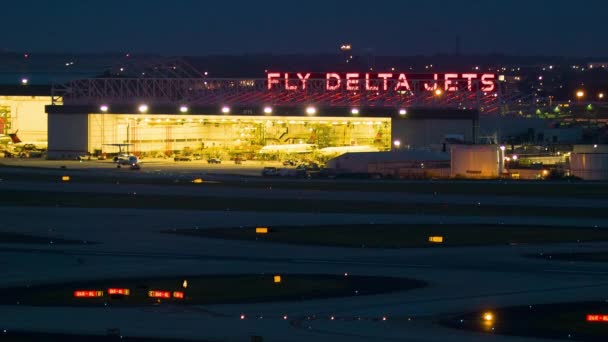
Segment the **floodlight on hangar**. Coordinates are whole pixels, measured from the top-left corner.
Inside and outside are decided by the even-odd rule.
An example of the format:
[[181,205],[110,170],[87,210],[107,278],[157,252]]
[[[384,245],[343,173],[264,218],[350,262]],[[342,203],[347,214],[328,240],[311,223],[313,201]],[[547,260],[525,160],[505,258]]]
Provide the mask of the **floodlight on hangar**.
[[273,110],[272,107],[268,106],[265,106],[263,110],[265,114],[271,114]]
[[181,113],[185,113],[188,112],[188,107],[185,105],[181,105],[179,109]]
[[359,113],[359,109],[357,108],[352,108],[351,110],[351,114],[356,115],[360,114]]
[[230,112],[230,107],[226,106],[224,106],[221,108],[221,112],[225,114],[231,113]]
[[144,113],[148,111],[148,106],[145,104],[141,104],[138,108],[139,112]]
[[306,114],[311,115],[317,114],[316,113],[316,108],[312,106],[308,106],[306,109]]
[[100,106],[100,111],[103,112],[107,112],[109,108],[108,105],[103,104],[103,105]]

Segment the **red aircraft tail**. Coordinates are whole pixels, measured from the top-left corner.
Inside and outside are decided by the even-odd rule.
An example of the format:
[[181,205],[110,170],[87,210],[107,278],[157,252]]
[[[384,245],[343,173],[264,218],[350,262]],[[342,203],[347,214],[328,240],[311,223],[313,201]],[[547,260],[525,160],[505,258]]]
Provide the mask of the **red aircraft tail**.
[[9,136],[14,144],[20,143],[22,141],[18,138],[17,133],[16,131],[15,133],[13,133],[9,134]]

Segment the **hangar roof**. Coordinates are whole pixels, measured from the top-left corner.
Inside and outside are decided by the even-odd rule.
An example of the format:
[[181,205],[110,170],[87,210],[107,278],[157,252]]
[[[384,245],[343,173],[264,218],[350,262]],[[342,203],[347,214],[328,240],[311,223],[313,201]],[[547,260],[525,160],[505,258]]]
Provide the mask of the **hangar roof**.
[[0,85],[0,96],[4,95],[5,96],[51,96],[51,85]]

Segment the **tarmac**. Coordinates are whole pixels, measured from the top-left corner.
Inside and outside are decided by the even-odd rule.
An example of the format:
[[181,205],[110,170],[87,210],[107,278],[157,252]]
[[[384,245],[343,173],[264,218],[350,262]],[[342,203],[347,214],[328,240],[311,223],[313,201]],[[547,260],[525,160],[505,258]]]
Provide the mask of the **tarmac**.
[[[5,206],[0,208],[0,231],[14,232],[99,242],[95,244],[62,245],[0,244],[1,287],[8,287],[85,280],[145,276],[258,273],[288,274],[293,273],[377,275],[414,278],[427,281],[429,286],[421,289],[379,295],[300,301],[199,306],[178,306],[166,305],[132,308],[31,307],[18,304],[0,306],[0,329],[56,332],[105,334],[107,329],[119,328],[122,335],[220,341],[249,341],[253,335],[267,341],[540,341],[536,339],[475,333],[447,328],[436,323],[439,319],[460,313],[506,306],[590,300],[608,300],[608,266],[603,263],[555,261],[524,257],[535,253],[606,251],[608,243],[567,244],[395,249],[347,248],[275,244],[256,241],[233,241],[163,234],[159,231],[167,229],[297,224],[304,226],[338,223],[491,223],[596,226],[604,229],[608,224],[605,219],[539,217],[398,215],[290,212],[255,212],[36,207]],[[538,199],[492,196],[443,195],[439,196],[405,193],[359,193],[350,191],[325,193],[311,191],[226,188],[195,189],[146,185],[66,184],[47,182],[1,181],[0,190],[47,191],[161,194],[228,197],[332,199],[356,202],[371,197],[378,201],[407,203],[491,203],[501,205],[533,205]],[[569,199],[574,207],[607,207],[607,200]],[[543,202],[543,206],[563,207],[563,198]]]

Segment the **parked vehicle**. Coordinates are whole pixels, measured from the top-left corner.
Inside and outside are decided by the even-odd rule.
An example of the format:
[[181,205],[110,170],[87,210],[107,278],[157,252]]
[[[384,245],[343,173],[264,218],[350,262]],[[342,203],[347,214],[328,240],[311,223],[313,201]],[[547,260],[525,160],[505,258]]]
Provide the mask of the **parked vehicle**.
[[209,160],[208,158],[208,163],[211,164],[221,164],[221,159],[217,158],[210,158]]
[[193,160],[189,157],[187,156],[183,156],[179,155],[181,156],[175,156],[174,159],[175,162],[182,161],[189,161]]
[[139,161],[137,157],[132,155],[128,156],[125,157],[125,155],[121,155],[117,157],[115,157],[115,160],[117,164],[117,168],[119,168],[123,165],[130,165],[137,164]]

